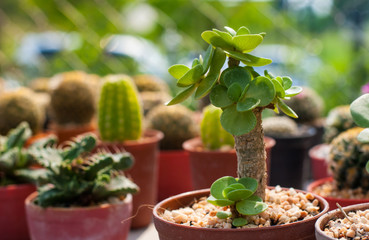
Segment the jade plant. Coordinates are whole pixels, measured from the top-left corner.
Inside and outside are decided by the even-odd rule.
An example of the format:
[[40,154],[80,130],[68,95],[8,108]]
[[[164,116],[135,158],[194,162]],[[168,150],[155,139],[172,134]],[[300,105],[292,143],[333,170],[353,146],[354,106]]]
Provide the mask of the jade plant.
[[232,217],[232,225],[236,227],[244,226],[248,223],[246,219],[241,216],[244,215],[256,215],[266,210],[269,206],[258,196],[254,195],[255,191],[257,190],[258,184],[257,180],[250,178],[236,178],[229,176],[224,177],[220,178],[213,183],[210,189],[211,196],[206,200],[216,206],[224,207],[229,206],[232,211],[218,211],[216,215],[219,219],[224,219]]
[[46,178],[42,181],[49,183],[40,186],[38,189],[38,196],[34,202],[42,207],[54,206],[55,207],[86,206],[92,205],[107,200],[111,197],[123,197],[129,193],[134,193],[138,191],[137,185],[124,176],[123,170],[127,170],[132,166],[134,161],[132,156],[126,152],[119,152],[114,154],[107,152],[89,153],[95,147],[97,139],[94,135],[90,134],[81,135],[72,142],[67,147],[63,148],[48,147],[44,148],[32,148],[32,154],[45,169],[45,174]]
[[[250,54],[264,39],[265,33],[253,34],[245,27],[240,27],[237,31],[226,26],[226,31],[213,30],[203,32],[201,36],[209,45],[204,55],[200,55],[199,58],[194,59],[191,67],[180,64],[170,67],[168,71],[177,80],[177,86],[186,88],[177,94],[167,105],[173,105],[183,101],[194,94],[195,99],[200,99],[209,94],[210,100],[213,105],[222,109],[220,121],[224,129],[234,136],[238,163],[237,173],[239,178],[247,177],[256,179],[258,185],[255,195],[265,199],[266,177],[266,165],[265,161],[266,155],[264,145],[261,113],[264,109],[269,108],[277,112],[281,111],[291,117],[296,118],[296,113],[285,104],[284,100],[289,99],[302,91],[301,87],[292,86],[292,78],[285,76],[275,76],[265,69],[264,75],[260,75],[253,67],[269,65],[272,61],[269,59],[255,56]],[[221,71],[227,58],[228,68]]]
[[350,111],[353,119],[356,124],[361,127],[365,128],[358,136],[358,140],[361,142],[365,143],[369,143],[369,94],[364,94],[351,103],[350,107]]

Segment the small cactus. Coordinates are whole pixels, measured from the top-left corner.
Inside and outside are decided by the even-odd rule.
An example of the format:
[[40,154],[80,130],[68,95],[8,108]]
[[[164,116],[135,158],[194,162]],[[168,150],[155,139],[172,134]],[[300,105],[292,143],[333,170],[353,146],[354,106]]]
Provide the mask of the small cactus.
[[155,108],[148,114],[147,118],[147,122],[148,128],[156,129],[164,133],[164,137],[160,144],[161,149],[182,149],[182,143],[185,141],[198,135],[198,129],[196,124],[193,118],[193,112],[181,105],[166,107],[168,106],[159,106]]
[[204,108],[203,117],[201,124],[201,137],[204,148],[212,150],[217,150],[223,147],[233,148],[234,144],[234,140],[233,136],[229,133],[225,131],[220,122],[220,117],[222,113],[222,110],[212,105],[210,105]]
[[168,93],[169,92],[169,88],[166,83],[162,80],[154,76],[146,74],[141,74],[143,75],[137,75],[133,77],[134,82],[139,92],[164,92]]
[[296,136],[298,133],[298,126],[295,121],[287,117],[283,116],[282,117],[278,116],[276,117],[270,117],[263,120],[263,127],[265,135],[277,137],[283,136],[282,137],[292,136]]
[[350,110],[350,106],[348,105],[342,105],[334,108],[330,110],[327,116],[326,123],[324,129],[324,134],[323,138],[326,143],[330,143],[333,139],[341,133],[347,130],[356,126],[357,126],[354,121],[351,115]]
[[142,112],[136,88],[131,78],[126,75],[110,75],[105,77],[101,92],[98,108],[98,124],[100,135],[103,140],[112,142],[113,141],[136,140],[141,137],[142,127]]

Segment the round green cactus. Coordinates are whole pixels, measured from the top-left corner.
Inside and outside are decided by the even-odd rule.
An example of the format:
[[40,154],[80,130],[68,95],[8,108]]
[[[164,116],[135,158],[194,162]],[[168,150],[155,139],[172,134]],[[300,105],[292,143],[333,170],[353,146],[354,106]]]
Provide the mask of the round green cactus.
[[285,116],[274,116],[276,117],[271,117],[264,119],[263,124],[264,133],[269,136],[279,137],[294,136],[298,134],[298,126],[295,121]]
[[142,127],[142,110],[138,96],[137,90],[131,78],[126,75],[110,75],[105,77],[101,91],[98,107],[98,125],[101,139],[107,141],[113,141],[136,140],[141,137]]
[[224,129],[221,125],[220,121],[220,117],[222,113],[221,109],[211,105],[208,105],[204,110],[203,114],[203,118],[201,122],[201,137],[204,148],[212,150],[220,149],[226,146],[233,148],[234,144],[234,139],[232,135],[226,131]]

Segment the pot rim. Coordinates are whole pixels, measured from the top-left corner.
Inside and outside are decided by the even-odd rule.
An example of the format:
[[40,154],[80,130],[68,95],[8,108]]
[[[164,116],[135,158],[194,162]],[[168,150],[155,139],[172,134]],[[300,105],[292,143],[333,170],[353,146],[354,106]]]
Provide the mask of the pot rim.
[[37,209],[40,211],[47,210],[45,211],[62,212],[63,212],[86,211],[109,208],[110,206],[123,205],[132,203],[132,194],[127,194],[125,199],[124,200],[119,202],[120,203],[105,203],[93,206],[79,207],[81,206],[65,207],[52,207],[52,206],[44,208],[40,206],[35,204],[34,201],[38,194],[38,192],[36,191],[32,193],[25,199],[25,206],[28,207]]
[[[326,236],[326,239],[337,240],[337,238],[333,238],[325,234],[323,230],[320,227],[321,223],[325,220],[328,219],[327,222],[332,219],[335,215],[336,213],[340,213],[340,215],[343,215],[340,209],[336,209],[329,211],[318,218],[318,219],[315,224],[315,231],[324,236]],[[364,203],[356,204],[348,206],[342,208],[346,213],[354,210],[358,210],[369,209],[369,201],[368,203]]]
[[314,156],[315,157],[314,158],[318,159],[318,158],[313,155],[315,154],[314,153],[322,148],[330,148],[331,146],[329,144],[325,143],[321,143],[316,145],[315,145],[311,148],[310,148],[308,153],[310,157]]
[[[332,182],[334,181],[333,177],[328,177],[320,179],[314,181],[308,185],[307,190],[308,191],[315,194],[316,195],[313,191],[316,187],[320,186],[325,183],[328,182]],[[340,198],[328,196],[329,197],[323,197],[328,201],[337,201],[337,199],[342,200],[347,200],[353,202],[354,205],[355,203],[356,202],[358,203],[356,204],[362,203],[362,202],[367,200],[369,203],[369,199],[365,198],[361,199]]]
[[[308,219],[295,222],[281,225],[277,225],[268,227],[263,227],[236,229],[231,229],[203,228],[183,225],[169,222],[160,217],[157,212],[161,208],[160,206],[166,203],[182,197],[192,195],[197,193],[207,195],[210,193],[210,189],[203,189],[199,190],[196,190],[176,195],[168,198],[156,204],[153,210],[153,214],[154,218],[161,222],[169,225],[173,227],[179,227],[184,228],[188,230],[194,230],[201,229],[201,231],[214,231],[212,232],[221,231],[239,232],[246,231],[259,231],[272,229],[276,229],[287,228],[298,224],[302,224],[310,221],[314,221],[327,212],[329,208],[328,202],[323,198],[317,195],[312,193],[316,199],[318,199],[320,203],[324,206],[323,210],[318,214]],[[307,193],[308,192],[296,189],[294,189],[299,192]],[[281,188],[284,190],[288,190],[288,188]],[[267,187],[271,189],[275,187]]]
[[146,129],[143,134],[142,137],[136,140],[126,140],[122,142],[120,141],[106,141],[101,139],[99,134],[98,132],[96,133],[98,137],[98,144],[96,145],[103,144],[121,145],[124,146],[131,146],[145,144],[151,144],[157,142],[159,142],[162,138],[163,140],[164,134],[160,131],[152,129]]
[[4,186],[0,186],[0,194],[1,192],[18,191],[24,189],[36,188],[34,184],[30,183],[23,183],[21,184],[12,184]]

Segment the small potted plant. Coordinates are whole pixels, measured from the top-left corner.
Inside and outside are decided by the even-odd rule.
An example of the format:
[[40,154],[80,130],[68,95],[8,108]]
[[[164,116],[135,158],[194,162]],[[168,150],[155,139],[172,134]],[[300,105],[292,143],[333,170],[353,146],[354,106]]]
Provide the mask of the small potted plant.
[[[24,146],[26,142],[31,136],[31,130],[27,122],[21,122],[17,128],[10,130],[7,136],[0,136],[0,213],[0,230],[2,239],[28,239],[28,232],[25,215],[24,207],[24,201],[28,195],[35,191],[36,188],[34,184],[36,181],[40,173],[38,170],[29,170],[36,161]],[[47,142],[45,138],[42,142],[34,142],[32,147],[37,144],[41,146],[49,141],[53,141],[56,139],[49,137]]]
[[[316,212],[311,214],[308,219],[295,222],[292,220],[299,220],[302,215],[284,222],[292,223],[279,226],[272,226],[271,213],[264,217],[270,220],[270,228],[266,226],[267,220],[260,222],[260,214],[249,219],[245,216],[248,212],[241,209],[246,204],[252,209],[264,205],[259,200],[269,202],[271,196],[282,204],[287,204],[288,196],[278,196],[273,193],[288,194],[286,189],[277,188],[269,192],[266,186],[267,182],[264,137],[262,123],[262,111],[268,107],[276,111],[280,110],[292,117],[298,117],[282,100],[292,97],[301,91],[301,87],[292,87],[292,80],[288,77],[274,76],[266,70],[263,76],[256,72],[253,67],[268,65],[272,60],[248,54],[262,42],[265,33],[253,34],[245,27],[241,27],[236,31],[231,28],[226,27],[226,31],[213,30],[202,32],[202,38],[210,45],[204,55],[193,61],[191,69],[184,65],[175,65],[169,68],[169,73],[178,80],[176,85],[186,88],[170,101],[169,105],[180,103],[194,93],[197,100],[208,94],[213,105],[222,109],[220,121],[224,129],[234,136],[237,159],[237,179],[227,178],[214,182],[210,190],[205,190],[186,193],[167,199],[155,206],[154,213],[154,222],[159,234],[160,239],[173,239],[180,236],[184,239],[193,239],[193,235],[200,239],[245,239],[245,235],[251,239],[288,239],[293,234],[294,239],[314,239],[314,221],[327,210],[326,201],[318,196],[302,193],[306,199],[310,198],[314,202]],[[185,219],[184,212],[193,213],[185,207],[191,206],[195,213],[196,206],[207,210],[207,202],[216,203],[219,208],[206,211],[210,215],[212,223],[194,226],[194,219]],[[218,211],[231,211],[224,217],[227,224],[220,224],[216,217]],[[240,224],[232,222],[239,218],[247,219]],[[228,68],[221,70],[228,56]],[[291,190],[291,196],[298,194],[295,190]],[[199,222],[204,222],[204,217],[198,217]],[[239,229],[223,229],[227,226]],[[201,201],[200,197],[205,197],[205,202]],[[175,222],[168,221],[167,216]],[[241,62],[247,66],[240,66]],[[214,229],[218,225],[221,229]],[[238,205],[236,201],[243,202]],[[246,201],[252,196],[251,201]],[[245,177],[247,183],[243,183]]]
[[[201,189],[208,188],[214,181],[223,176],[237,176],[237,159],[236,152],[234,148],[234,139],[232,135],[226,131],[225,131],[220,122],[220,118],[222,111],[221,109],[212,105],[209,105],[203,109],[203,116],[201,122],[201,137],[192,138],[183,143],[183,147],[188,153],[190,158],[191,174],[194,189]],[[268,137],[264,137],[266,150],[267,172],[270,168],[270,157],[271,149],[275,143],[274,139]]]
[[48,147],[44,148],[34,147],[30,149],[31,153],[44,168],[45,176],[42,180],[42,184],[38,187],[38,191],[28,196],[25,202],[27,220],[31,238],[36,239],[99,239],[103,240],[114,239],[126,239],[129,231],[132,206],[132,197],[129,193],[136,193],[139,187],[126,177],[123,172],[132,167],[134,161],[132,156],[126,152],[109,153],[102,151],[91,155],[90,151],[94,149],[97,139],[93,134],[80,135],[80,136],[63,148]]
[[131,78],[126,75],[110,75],[105,77],[104,76],[98,106],[98,128],[100,141],[96,149],[106,149],[112,152],[125,150],[133,155],[136,160],[135,166],[127,172],[139,187],[141,191],[133,197],[133,211],[135,215],[132,221],[132,227],[135,228],[147,226],[151,222],[152,216],[152,209],[139,207],[142,205],[154,205],[157,201],[158,162],[159,148],[159,142],[164,136],[160,131],[147,129],[143,132],[143,114],[140,99],[136,88]]

